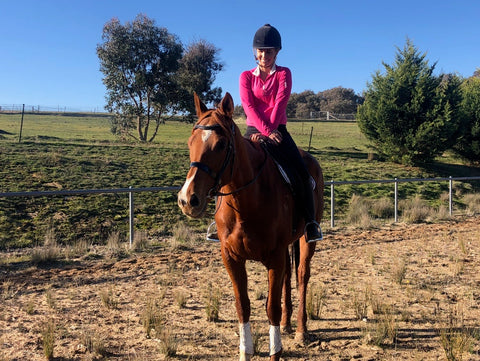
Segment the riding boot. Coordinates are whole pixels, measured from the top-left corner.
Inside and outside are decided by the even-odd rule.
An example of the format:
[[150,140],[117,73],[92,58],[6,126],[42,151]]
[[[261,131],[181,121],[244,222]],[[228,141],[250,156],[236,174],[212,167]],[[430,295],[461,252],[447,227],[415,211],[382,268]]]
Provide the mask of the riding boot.
[[312,185],[309,179],[307,182],[303,182],[304,190],[303,194],[305,210],[305,229],[304,231],[307,243],[310,243],[322,240],[323,238],[323,234],[321,228],[319,224],[315,219],[314,215],[315,213],[314,209],[315,209],[312,186]]

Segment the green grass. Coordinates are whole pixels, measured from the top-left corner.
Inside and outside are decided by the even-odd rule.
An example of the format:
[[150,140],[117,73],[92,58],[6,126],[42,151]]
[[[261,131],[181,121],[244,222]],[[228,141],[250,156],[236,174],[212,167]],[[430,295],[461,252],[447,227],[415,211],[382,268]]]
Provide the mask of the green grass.
[[[72,116],[65,115],[25,114],[22,143],[18,143],[21,114],[0,114],[0,191],[66,190],[162,186],[179,186],[183,183],[189,164],[187,141],[193,125],[174,121],[160,125],[158,136],[152,144],[119,141],[111,134],[108,117],[92,114]],[[128,222],[128,198],[126,194],[59,197],[23,198],[0,198],[0,248],[6,248],[42,244],[48,230],[54,230],[60,243],[67,244],[84,239],[96,243],[103,243],[113,231],[126,234]],[[427,169],[409,167],[368,159],[368,144],[355,123],[291,121],[288,128],[299,146],[308,150],[312,126],[313,128],[310,152],[319,160],[324,170],[325,180],[347,180],[404,178],[479,175],[479,169],[464,166],[449,154]],[[171,234],[177,221],[185,221],[194,229],[204,229],[210,220],[187,220],[176,206],[176,192],[135,193],[135,227],[156,234]],[[380,185],[346,185],[336,187],[336,219],[346,212],[351,197],[355,193],[374,198],[393,197],[393,184]],[[419,194],[431,202],[438,202],[439,195],[447,190],[448,183],[404,183],[399,186],[400,199]],[[462,191],[470,191],[479,185],[461,183]],[[326,194],[326,219],[329,211],[329,188]],[[244,121],[238,120],[241,131],[245,130]]]

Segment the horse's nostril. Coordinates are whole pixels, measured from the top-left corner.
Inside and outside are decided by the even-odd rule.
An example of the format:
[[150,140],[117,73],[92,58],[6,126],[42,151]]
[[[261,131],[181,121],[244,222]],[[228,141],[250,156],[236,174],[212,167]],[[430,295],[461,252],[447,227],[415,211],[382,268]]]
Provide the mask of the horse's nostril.
[[199,206],[200,202],[198,197],[194,194],[193,194],[190,199],[190,204],[192,207],[196,207]]
[[179,198],[178,202],[183,208],[186,204],[186,202],[183,198]]

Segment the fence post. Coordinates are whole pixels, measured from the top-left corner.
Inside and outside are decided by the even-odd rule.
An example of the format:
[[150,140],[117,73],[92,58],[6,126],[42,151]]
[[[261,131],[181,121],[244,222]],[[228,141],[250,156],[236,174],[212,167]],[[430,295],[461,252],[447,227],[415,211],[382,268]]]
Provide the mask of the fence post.
[[[308,152],[310,152],[311,146],[312,137],[313,133],[313,125],[311,128],[310,137],[309,141]],[[302,133],[303,135],[303,130]],[[303,125],[302,126],[303,128]]]
[[21,142],[22,136],[23,127],[24,117],[25,108],[25,104],[23,104],[22,109],[21,122],[19,136],[19,143]]
[[399,179],[395,178],[394,189],[394,222],[397,223],[398,221],[398,180]]
[[453,212],[453,181],[452,176],[449,176],[449,215],[452,216]]
[[331,183],[330,192],[331,190],[331,226],[332,228],[335,227],[334,213],[335,203],[334,186],[334,180],[332,180]]
[[133,186],[129,186],[130,191],[129,192],[129,242],[130,248],[132,247],[134,236],[134,201],[133,192],[131,191],[132,187]]

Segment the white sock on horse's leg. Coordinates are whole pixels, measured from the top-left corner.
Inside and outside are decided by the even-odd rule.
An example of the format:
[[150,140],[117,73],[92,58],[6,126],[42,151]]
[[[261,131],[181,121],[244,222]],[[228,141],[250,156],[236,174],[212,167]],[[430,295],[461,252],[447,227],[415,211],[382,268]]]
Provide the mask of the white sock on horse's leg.
[[270,341],[270,356],[276,354],[282,350],[282,344],[281,339],[280,326],[276,326],[270,325],[269,333]]
[[239,324],[240,346],[240,352],[249,355],[253,355],[254,352],[252,336],[250,322],[246,322],[248,323]]

